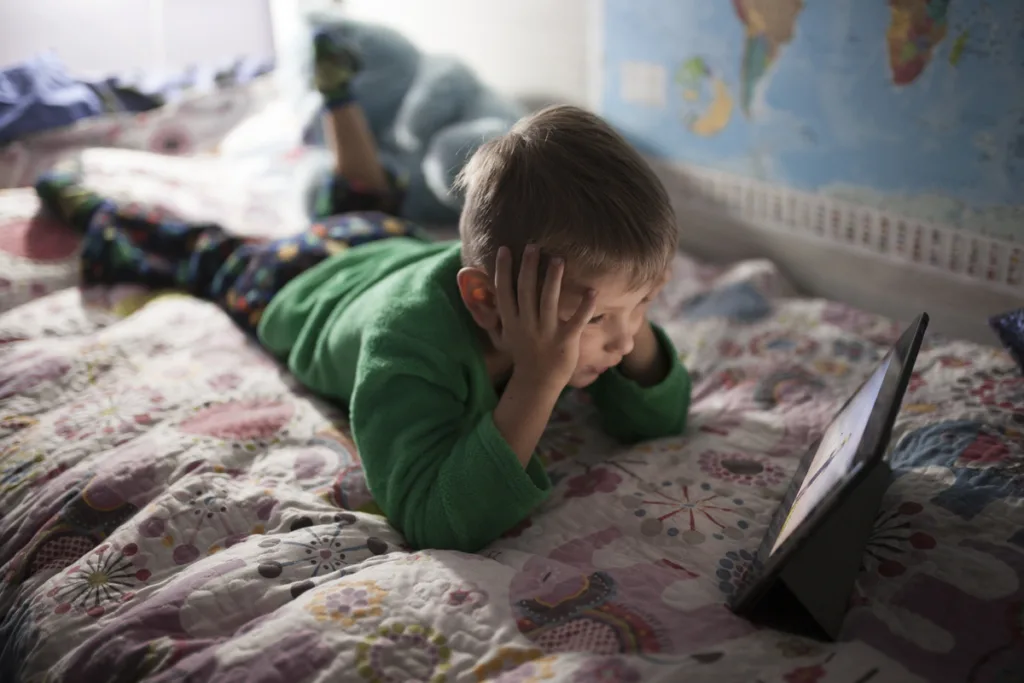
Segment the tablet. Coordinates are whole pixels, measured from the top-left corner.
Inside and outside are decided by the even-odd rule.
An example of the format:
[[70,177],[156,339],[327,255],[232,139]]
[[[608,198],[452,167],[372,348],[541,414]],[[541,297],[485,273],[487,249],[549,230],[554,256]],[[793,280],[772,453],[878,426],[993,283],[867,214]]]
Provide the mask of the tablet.
[[[841,555],[854,558],[857,566],[844,568],[843,575],[852,573],[847,587],[789,585],[788,592],[796,594],[810,590],[818,601],[831,590],[847,592],[841,596],[843,606],[852,586],[880,499],[888,480],[888,469],[883,460],[893,425],[907,387],[928,321],[928,314],[922,314],[903,334],[870,375],[842,407],[819,439],[803,458],[789,487],[766,532],[742,585],[730,601],[730,607],[738,613],[751,612],[758,601],[784,576],[788,564],[798,562],[805,564],[819,562],[800,549],[820,534],[830,516],[838,519],[838,511],[848,499],[856,498],[858,489],[864,487],[870,475],[885,470],[873,492],[856,500],[858,510],[847,509],[840,526],[828,537],[811,544],[829,557]],[[813,566],[801,567],[802,585],[813,575]],[[829,562],[828,557],[822,557],[821,563]],[[813,611],[815,605],[804,605]]]

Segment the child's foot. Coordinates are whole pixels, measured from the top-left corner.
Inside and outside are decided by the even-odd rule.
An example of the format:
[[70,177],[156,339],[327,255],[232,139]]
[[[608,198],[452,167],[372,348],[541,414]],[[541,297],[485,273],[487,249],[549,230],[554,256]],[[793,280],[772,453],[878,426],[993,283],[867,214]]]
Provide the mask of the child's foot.
[[42,205],[53,215],[83,234],[87,229],[92,217],[104,201],[102,197],[78,184],[78,178],[75,174],[54,171],[41,174],[36,184],[36,190]]
[[358,72],[361,66],[360,60],[354,50],[350,47],[336,40],[324,31],[318,31],[314,36],[314,82],[316,87],[323,95],[328,108],[349,103],[353,98],[351,91],[351,81]]

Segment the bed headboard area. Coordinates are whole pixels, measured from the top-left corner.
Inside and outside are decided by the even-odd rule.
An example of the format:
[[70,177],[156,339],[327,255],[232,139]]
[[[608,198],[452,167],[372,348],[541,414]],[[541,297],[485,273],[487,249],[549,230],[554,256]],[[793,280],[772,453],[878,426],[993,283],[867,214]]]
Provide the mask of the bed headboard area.
[[715,261],[762,256],[778,262],[805,291],[904,319],[928,309],[938,332],[995,344],[986,318],[1024,302],[1024,6],[1014,0],[962,3],[934,0],[857,1],[745,0],[712,3],[671,0],[597,0],[592,4],[596,70],[594,106],[654,160],[677,202],[686,248]]

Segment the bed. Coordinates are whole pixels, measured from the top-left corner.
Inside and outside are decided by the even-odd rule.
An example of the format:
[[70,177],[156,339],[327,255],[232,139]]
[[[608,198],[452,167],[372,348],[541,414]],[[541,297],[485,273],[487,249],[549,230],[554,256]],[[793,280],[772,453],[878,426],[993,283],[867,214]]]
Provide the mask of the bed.
[[[722,606],[737,585],[804,449],[900,332],[902,324],[831,301],[801,297],[771,262],[752,259],[721,268],[678,255],[673,279],[651,313],[671,335],[694,378],[694,401],[685,435],[623,449],[596,430],[586,401],[574,395],[559,405],[540,448],[555,487],[546,505],[483,552],[413,551],[376,511],[341,411],[309,394],[207,303],[170,293],[75,289],[75,237],[37,212],[30,189],[0,192],[0,628],[0,680],[13,682],[316,681],[755,681],[766,683],[1021,681],[1024,663],[1024,379],[1006,353],[989,346],[928,336],[896,426],[889,455],[895,474],[873,528],[840,642],[825,644],[751,626]],[[116,150],[87,153],[77,162],[92,185],[112,194],[186,216],[210,212],[239,230],[270,234],[299,219],[304,153],[270,161],[184,160]],[[231,188],[210,205],[210,187]],[[268,216],[252,208],[269,205],[280,213]]]

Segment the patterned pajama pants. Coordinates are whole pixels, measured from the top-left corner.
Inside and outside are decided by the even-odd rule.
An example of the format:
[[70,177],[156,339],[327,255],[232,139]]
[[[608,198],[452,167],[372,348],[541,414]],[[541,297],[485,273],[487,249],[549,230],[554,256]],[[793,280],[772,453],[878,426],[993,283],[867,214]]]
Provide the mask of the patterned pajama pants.
[[84,285],[140,284],[155,289],[177,289],[219,304],[241,328],[253,335],[267,304],[289,281],[333,255],[361,244],[398,235],[427,239],[416,225],[375,209],[396,206],[397,189],[387,195],[368,193],[335,177],[327,195],[318,198],[318,212],[334,214],[315,223],[305,232],[281,239],[261,242],[231,235],[215,224],[177,222],[143,210],[123,208],[79,186],[73,176],[51,173],[41,177],[35,187],[45,208],[83,234],[81,262]]

